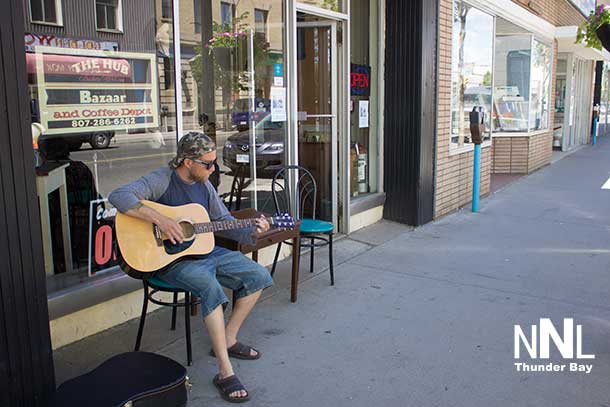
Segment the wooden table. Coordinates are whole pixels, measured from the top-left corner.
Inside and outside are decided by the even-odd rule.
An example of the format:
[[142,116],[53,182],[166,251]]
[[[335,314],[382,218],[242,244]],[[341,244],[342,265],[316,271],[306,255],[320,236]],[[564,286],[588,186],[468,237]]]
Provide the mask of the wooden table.
[[53,275],[54,273],[51,230],[48,197],[54,190],[58,189],[60,202],[64,258],[66,272],[72,272],[72,262],[70,230],[65,169],[70,164],[51,163],[36,168],[37,191],[38,195],[43,239],[44,262],[46,275]]
[[[229,249],[239,251],[245,254],[252,253],[252,257],[254,261],[258,261],[258,250],[288,240],[293,240],[291,288],[291,302],[295,303],[297,301],[298,281],[300,253],[300,223],[298,223],[294,229],[290,230],[271,229],[260,236],[255,246],[240,243],[231,239],[219,236],[216,236],[216,244]],[[259,217],[260,213],[251,208],[230,212],[235,218],[240,219]]]

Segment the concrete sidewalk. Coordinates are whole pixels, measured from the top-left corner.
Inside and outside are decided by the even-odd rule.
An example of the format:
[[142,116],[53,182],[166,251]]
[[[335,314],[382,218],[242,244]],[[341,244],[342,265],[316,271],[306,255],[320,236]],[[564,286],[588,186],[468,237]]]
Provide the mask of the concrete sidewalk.
[[[610,175],[610,140],[601,139],[595,147],[588,146],[528,177],[524,177],[483,201],[479,215],[464,210],[414,230],[384,221],[346,237],[336,243],[336,285],[330,288],[325,252],[316,253],[317,272],[308,274],[308,255],[303,258],[298,304],[289,303],[289,263],[281,264],[275,287],[267,292],[244,327],[240,339],[260,349],[264,355],[259,361],[235,361],[234,368],[252,395],[248,406],[514,406],[610,406],[610,275],[610,190],[599,189]],[[551,360],[521,360],[533,364],[581,362],[594,365],[590,374],[570,372],[546,373],[516,371],[513,340],[514,324],[521,324],[526,332],[542,318],[551,318],[561,334],[563,318],[574,318],[582,327],[582,352],[595,355],[595,360],[563,360],[551,344]],[[132,350],[138,323],[133,321],[54,352],[58,383],[89,370],[113,354]],[[201,323],[194,324],[194,364],[188,370],[194,385],[188,406],[225,406],[210,381],[216,371],[215,360],[207,356],[210,344]],[[142,350],[159,352],[185,364],[186,359],[183,326],[169,332],[170,312],[161,309],[148,317]]]

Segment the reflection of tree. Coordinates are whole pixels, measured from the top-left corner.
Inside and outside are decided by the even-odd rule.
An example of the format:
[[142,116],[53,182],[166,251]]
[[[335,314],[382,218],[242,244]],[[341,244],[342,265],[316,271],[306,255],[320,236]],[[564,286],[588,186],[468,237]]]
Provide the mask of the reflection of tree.
[[464,73],[465,69],[464,52],[466,32],[466,19],[471,7],[463,2],[457,2],[453,4],[455,8],[454,15],[454,21],[460,24],[458,56],[458,79],[457,84],[458,96],[457,100],[458,106],[458,145],[462,145],[464,142],[464,123],[465,119],[464,106],[464,98],[467,81]]
[[492,76],[490,71],[487,71],[484,75],[483,79],[482,80],[482,85],[485,86],[491,87],[492,83]]
[[[254,29],[245,22],[250,17],[250,12],[244,12],[239,17],[235,17],[230,24],[220,24],[211,20],[212,31],[207,36],[203,36],[202,42],[194,46],[196,55],[190,62],[195,80],[200,87],[208,79],[204,74],[203,64],[206,60],[210,61],[213,72],[215,88],[220,88],[223,92],[223,102],[226,106],[227,120],[231,120],[229,113],[232,99],[239,96],[240,92],[250,90],[250,71],[267,63],[269,51],[269,45],[264,36],[254,35]],[[254,52],[254,67],[249,67],[248,52],[250,37],[253,36]],[[261,89],[264,70],[257,69],[254,77],[255,89]]]
[[338,12],[339,10],[339,8],[337,0],[323,0],[322,5],[322,7],[330,10]]
[[[538,41],[534,41],[535,45],[534,54],[534,66],[538,67],[542,72],[542,82],[539,88],[540,94],[538,103],[540,110],[538,119],[542,120],[545,116],[545,112],[549,109],[549,100],[551,73],[551,50],[549,46]],[[529,123],[537,128],[544,127],[549,123],[539,123],[538,125]]]

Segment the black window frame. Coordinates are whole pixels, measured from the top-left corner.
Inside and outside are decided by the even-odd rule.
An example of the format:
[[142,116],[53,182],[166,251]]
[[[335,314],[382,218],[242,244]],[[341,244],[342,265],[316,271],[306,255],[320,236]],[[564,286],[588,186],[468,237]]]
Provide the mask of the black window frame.
[[162,0],[161,5],[161,18],[164,19],[171,19],[173,14],[173,4],[172,0]]
[[[220,9],[221,19],[221,23],[223,26],[226,25],[232,26],[233,23],[236,17],[236,9],[235,4],[229,2],[223,1],[220,2],[221,11]],[[229,14],[231,18],[228,22],[224,20],[225,13],[223,11],[223,7],[227,7],[228,6],[230,10],[230,14]]]
[[202,0],[193,0],[193,7],[194,13],[193,11],[194,19],[194,32],[199,35],[202,31]]
[[[255,8],[254,11],[254,15],[255,25],[254,23],[255,30],[255,34],[263,37],[266,42],[268,35],[268,20],[269,12],[268,10]],[[259,14],[263,16],[263,21],[258,21]],[[262,26],[262,30],[258,28]]]

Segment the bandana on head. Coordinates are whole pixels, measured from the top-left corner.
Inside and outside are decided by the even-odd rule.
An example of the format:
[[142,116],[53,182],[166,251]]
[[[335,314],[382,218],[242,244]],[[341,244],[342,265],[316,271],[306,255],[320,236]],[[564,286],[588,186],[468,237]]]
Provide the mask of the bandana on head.
[[201,132],[197,132],[193,131],[186,134],[179,140],[178,144],[177,155],[169,162],[169,166],[174,169],[179,167],[186,158],[195,159],[199,158],[202,155],[216,150],[216,146],[213,140],[208,136]]

